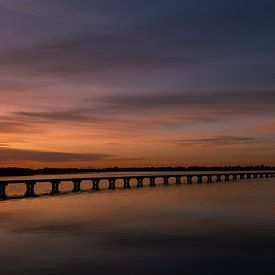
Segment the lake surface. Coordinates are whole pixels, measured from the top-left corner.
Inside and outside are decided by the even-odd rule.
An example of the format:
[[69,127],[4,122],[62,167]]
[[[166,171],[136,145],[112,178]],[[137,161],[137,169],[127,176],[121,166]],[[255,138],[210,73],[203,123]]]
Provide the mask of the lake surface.
[[[0,201],[0,275],[19,274],[37,275],[42,274],[185,274],[275,274],[275,178],[262,178],[261,179],[241,180],[211,184],[175,185],[125,189],[119,189],[114,191],[90,192],[27,199]],[[13,187],[12,192],[16,193],[20,187]],[[64,190],[72,186],[64,185]]]

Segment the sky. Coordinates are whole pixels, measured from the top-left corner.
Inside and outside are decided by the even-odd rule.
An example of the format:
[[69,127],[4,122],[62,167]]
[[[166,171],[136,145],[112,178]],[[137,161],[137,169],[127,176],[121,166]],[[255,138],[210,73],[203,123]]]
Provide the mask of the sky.
[[275,165],[275,0],[250,1],[238,0],[126,0],[0,0],[0,166],[37,167],[98,167],[222,165],[253,165],[258,164]]

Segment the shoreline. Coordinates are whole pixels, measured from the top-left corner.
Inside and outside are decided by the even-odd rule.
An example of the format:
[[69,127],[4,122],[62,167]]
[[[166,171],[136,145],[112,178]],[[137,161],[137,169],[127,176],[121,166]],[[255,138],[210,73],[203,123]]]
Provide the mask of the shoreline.
[[100,168],[45,168],[41,169],[23,168],[12,167],[6,168],[0,168],[0,177],[17,177],[24,176],[47,175],[51,175],[74,174],[88,173],[121,172],[156,172],[165,171],[169,172],[176,171],[186,172],[191,171],[191,172],[200,171],[274,171],[275,167],[269,166],[260,165],[258,166],[214,166],[208,167],[202,166],[180,167],[138,167],[120,168],[116,167]]

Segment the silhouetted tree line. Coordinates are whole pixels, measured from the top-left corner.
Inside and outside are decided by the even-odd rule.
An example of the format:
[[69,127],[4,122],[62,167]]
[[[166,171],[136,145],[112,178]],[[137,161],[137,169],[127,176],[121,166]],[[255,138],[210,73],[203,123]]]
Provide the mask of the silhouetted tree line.
[[275,170],[275,167],[262,165],[255,166],[216,166],[206,167],[202,166],[180,167],[143,167],[121,168],[117,167],[101,168],[102,169],[94,168],[45,168],[41,169],[21,168],[12,167],[10,168],[0,168],[0,176],[19,176],[38,175],[61,174],[85,173],[102,172],[137,172],[160,171],[255,171],[260,170],[264,171],[271,170]]

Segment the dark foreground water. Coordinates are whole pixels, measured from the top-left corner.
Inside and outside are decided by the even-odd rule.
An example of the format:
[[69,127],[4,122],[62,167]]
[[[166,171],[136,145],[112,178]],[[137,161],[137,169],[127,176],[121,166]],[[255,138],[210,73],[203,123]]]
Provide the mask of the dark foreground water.
[[265,179],[239,180],[234,182],[205,184],[158,186],[154,188],[146,187],[139,189],[108,191],[93,193],[70,194],[50,197],[4,201],[0,202],[0,275],[19,274],[37,275],[42,274],[192,274],[275,274],[275,179]]

